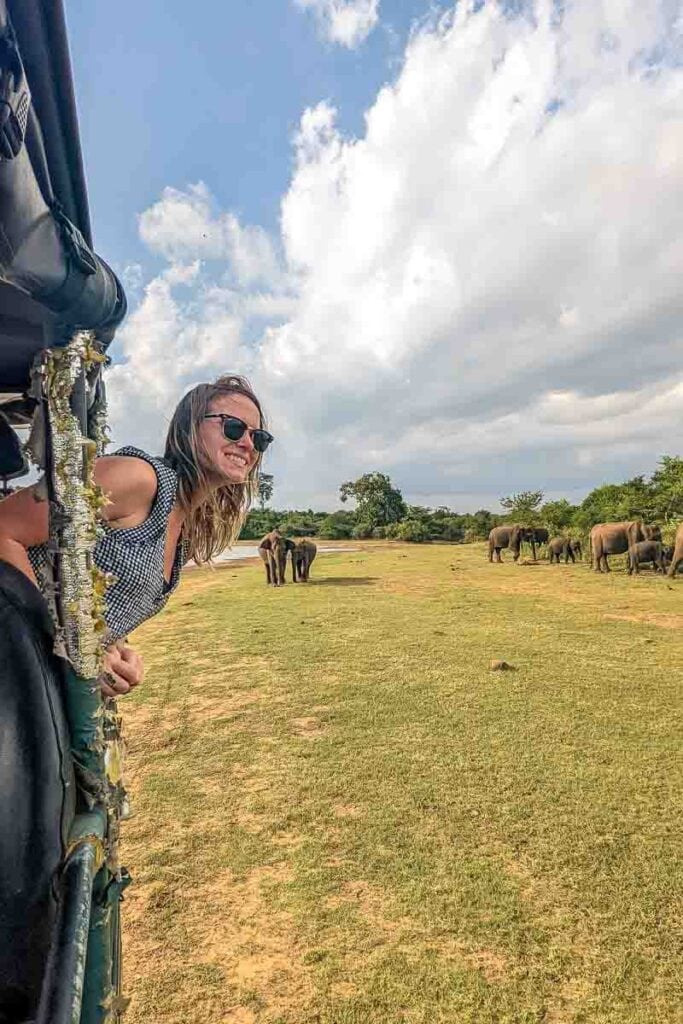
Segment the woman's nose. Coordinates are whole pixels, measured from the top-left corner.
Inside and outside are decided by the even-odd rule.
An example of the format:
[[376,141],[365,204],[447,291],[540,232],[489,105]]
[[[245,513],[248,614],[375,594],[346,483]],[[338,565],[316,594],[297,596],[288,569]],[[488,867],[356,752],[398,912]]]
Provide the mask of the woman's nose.
[[253,439],[249,430],[245,430],[244,434],[242,436],[237,443],[238,447],[245,448],[250,452],[254,452],[255,450]]

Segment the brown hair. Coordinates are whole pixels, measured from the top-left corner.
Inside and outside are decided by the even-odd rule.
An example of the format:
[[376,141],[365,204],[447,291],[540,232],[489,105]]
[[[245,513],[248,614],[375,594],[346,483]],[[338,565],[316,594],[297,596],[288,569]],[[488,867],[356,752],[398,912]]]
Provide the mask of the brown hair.
[[198,563],[208,562],[237,539],[249,508],[258,491],[258,479],[262,456],[259,455],[244,484],[225,483],[216,488],[211,466],[199,437],[199,428],[213,401],[223,395],[242,394],[251,400],[259,411],[260,426],[265,427],[263,410],[247,379],[237,375],[224,375],[211,384],[198,384],[181,399],[172,417],[167,434],[164,457],[178,474],[178,501],[185,515],[183,538],[187,546],[187,557]]

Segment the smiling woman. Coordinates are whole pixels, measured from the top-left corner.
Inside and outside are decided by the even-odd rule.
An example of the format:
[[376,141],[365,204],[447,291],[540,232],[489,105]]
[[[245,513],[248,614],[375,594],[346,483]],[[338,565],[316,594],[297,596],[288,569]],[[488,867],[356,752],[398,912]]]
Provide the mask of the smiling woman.
[[[129,446],[96,461],[94,478],[108,500],[103,509],[103,534],[94,547],[95,564],[114,579],[105,597],[108,646],[101,685],[108,697],[125,693],[142,681],[142,661],[125,640],[127,634],[163,608],[178,584],[181,569],[188,560],[207,562],[235,541],[257,489],[257,478],[261,457],[273,438],[265,429],[261,406],[247,379],[233,375],[221,377],[213,383],[196,385],[179,403],[170,422],[163,459]],[[0,503],[0,558],[17,567],[43,591],[49,586],[48,507],[37,486],[25,488]]]

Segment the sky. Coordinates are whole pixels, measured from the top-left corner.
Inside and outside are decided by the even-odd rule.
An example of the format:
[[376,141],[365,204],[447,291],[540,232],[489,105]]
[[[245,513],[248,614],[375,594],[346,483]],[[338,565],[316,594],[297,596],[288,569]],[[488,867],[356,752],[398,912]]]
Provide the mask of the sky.
[[377,469],[388,474],[410,503],[458,510],[497,509],[500,496],[527,489],[579,502],[594,486],[652,472],[660,455],[683,453],[683,6],[680,0],[461,0],[456,5],[413,0],[234,0],[105,2],[65,0],[96,248],[123,277],[131,308],[112,348],[108,381],[113,447],[129,443],[158,452],[174,405],[189,387],[225,372],[245,373],[262,399],[275,440],[263,469],[275,476],[275,507],[334,509],[341,483]]

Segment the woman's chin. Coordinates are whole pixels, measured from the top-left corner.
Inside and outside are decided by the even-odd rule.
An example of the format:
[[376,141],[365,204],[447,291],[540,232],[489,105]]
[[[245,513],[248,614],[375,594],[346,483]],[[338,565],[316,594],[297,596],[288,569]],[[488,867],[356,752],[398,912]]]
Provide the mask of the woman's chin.
[[237,484],[243,485],[246,481],[248,476],[248,469],[244,469],[234,466],[222,467],[221,476],[224,482],[224,483]]

